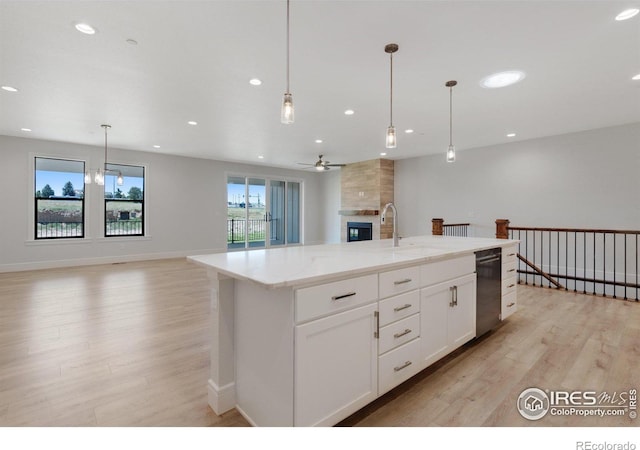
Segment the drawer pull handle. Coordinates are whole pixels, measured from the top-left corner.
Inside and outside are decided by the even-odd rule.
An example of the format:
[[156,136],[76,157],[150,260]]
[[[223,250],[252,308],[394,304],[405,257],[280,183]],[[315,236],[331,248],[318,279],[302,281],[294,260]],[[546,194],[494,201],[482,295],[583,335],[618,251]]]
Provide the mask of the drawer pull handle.
[[512,257],[510,256],[515,256],[515,253],[511,253],[506,256]]
[[340,300],[346,298],[351,297],[356,295],[356,292],[351,292],[346,294],[334,296],[332,298],[333,301]]
[[515,286],[515,284],[511,284],[507,287],[510,288],[511,288]]
[[412,330],[410,329],[405,329],[403,332],[394,334],[394,338],[399,338],[408,334],[412,332]]
[[517,269],[514,268],[509,270],[507,271],[509,272],[513,272]]
[[514,306],[516,304],[513,302],[511,303],[510,303],[506,306],[509,308]]
[[408,283],[412,281],[412,279],[410,278],[406,278],[406,279],[395,281],[394,280],[394,285],[399,285]]
[[395,307],[394,310],[394,312],[398,312],[403,310],[406,309],[410,308],[413,305],[411,304],[406,304],[404,305],[399,307]]
[[394,366],[394,371],[397,372],[411,365],[413,363],[410,361],[406,361],[403,365],[395,367]]

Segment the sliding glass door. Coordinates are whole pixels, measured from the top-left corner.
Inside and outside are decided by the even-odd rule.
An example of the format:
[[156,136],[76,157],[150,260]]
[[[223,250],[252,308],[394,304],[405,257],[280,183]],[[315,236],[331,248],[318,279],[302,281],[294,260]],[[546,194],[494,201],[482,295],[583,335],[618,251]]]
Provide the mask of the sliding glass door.
[[237,176],[228,176],[227,187],[228,212],[227,219],[227,243],[228,249],[260,248],[301,243],[301,222],[300,218],[301,210],[301,182],[277,179]]

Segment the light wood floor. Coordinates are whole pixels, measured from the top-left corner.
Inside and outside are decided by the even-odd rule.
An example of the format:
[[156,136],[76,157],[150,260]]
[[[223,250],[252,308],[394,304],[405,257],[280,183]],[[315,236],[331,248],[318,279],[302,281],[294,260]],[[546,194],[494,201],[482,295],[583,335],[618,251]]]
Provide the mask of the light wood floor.
[[[217,417],[206,404],[209,355],[208,329],[209,293],[206,271],[181,259],[0,274],[0,426],[247,426],[247,422],[235,411]],[[640,421],[622,417],[546,417],[537,422],[528,422],[517,413],[514,403],[522,390],[529,387],[617,392],[640,387],[640,304],[520,285],[518,289],[519,311],[491,334],[469,344],[342,422],[340,425],[379,426],[639,426]]]

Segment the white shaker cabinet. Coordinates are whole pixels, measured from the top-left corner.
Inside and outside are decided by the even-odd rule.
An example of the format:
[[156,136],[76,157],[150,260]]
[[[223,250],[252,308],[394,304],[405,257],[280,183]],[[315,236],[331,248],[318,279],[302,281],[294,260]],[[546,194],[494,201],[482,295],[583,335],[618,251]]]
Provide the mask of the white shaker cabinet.
[[518,264],[517,255],[517,249],[515,245],[502,248],[502,284],[501,291],[502,295],[501,310],[501,320],[505,320],[507,318],[517,310],[517,296],[516,289],[518,282],[518,275],[517,268]]
[[377,329],[376,316],[377,302],[295,326],[294,426],[332,425],[347,417],[369,403],[377,397],[377,371],[378,357],[377,340],[374,335]]
[[476,275],[474,273],[428,287],[421,290],[421,327],[421,346],[422,366],[426,367],[459,347],[475,336],[476,301]]

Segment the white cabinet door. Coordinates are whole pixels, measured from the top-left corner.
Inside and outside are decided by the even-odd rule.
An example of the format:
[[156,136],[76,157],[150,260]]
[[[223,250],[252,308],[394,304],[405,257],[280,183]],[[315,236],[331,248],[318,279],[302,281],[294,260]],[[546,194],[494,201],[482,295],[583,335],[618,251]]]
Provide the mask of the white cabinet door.
[[421,330],[421,351],[423,368],[428,366],[475,337],[476,315],[476,274],[471,274],[432,286],[421,290]]
[[450,307],[451,293],[449,283],[442,283],[421,290],[421,298],[420,311],[421,323],[420,327],[421,331],[421,344],[422,366],[423,368],[438,360],[448,353],[447,323],[447,319]]
[[333,425],[369,403],[377,397],[377,341],[375,337],[377,302],[336,314],[295,327],[294,400],[294,426]]
[[474,338],[476,334],[476,274],[470,274],[470,275],[453,280],[449,283],[454,287],[453,293],[454,297],[454,306],[450,308],[447,322],[448,328],[448,334],[449,350],[452,351]]

